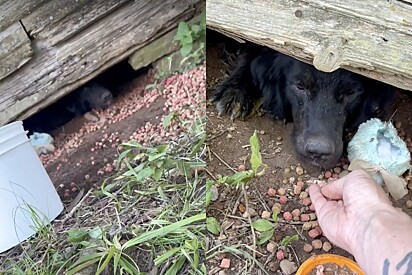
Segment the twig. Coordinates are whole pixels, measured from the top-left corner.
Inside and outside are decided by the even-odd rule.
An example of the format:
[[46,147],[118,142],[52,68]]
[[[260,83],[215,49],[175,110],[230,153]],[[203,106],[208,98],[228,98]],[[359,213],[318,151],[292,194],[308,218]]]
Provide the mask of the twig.
[[291,249],[295,257],[297,262],[297,266],[300,266],[300,262],[298,257],[295,251],[291,245],[287,246]]
[[389,119],[388,121],[391,121],[393,117],[394,117],[398,110],[399,109],[396,109]]
[[[256,238],[254,229],[252,225],[252,221],[250,215],[247,195],[244,184],[242,184],[242,192],[244,196],[245,206],[246,206],[246,210],[248,221],[249,222],[252,233],[253,247],[253,259],[256,260]],[[249,272],[250,271],[254,268],[255,262],[254,260],[249,268]]]
[[216,183],[218,181],[216,177],[206,168],[205,170],[207,174],[213,178],[214,181],[215,179]]
[[300,237],[305,241],[307,241],[306,237],[303,236],[298,230],[295,225],[292,225],[292,226]]
[[235,214],[240,203],[240,200],[241,196],[238,196],[238,197],[235,203],[231,213],[233,215]]
[[265,210],[270,212],[270,210],[266,203],[264,202],[262,197],[259,191],[255,189],[257,188],[255,186],[254,194],[257,195],[258,199],[264,208]]
[[80,207],[89,196],[92,193],[91,188],[86,194],[79,202],[76,206],[74,206],[71,210],[65,217],[65,218],[60,221],[62,226],[68,219],[70,219],[71,218],[78,208],[80,208]]
[[239,172],[237,171],[228,164],[218,155],[212,150],[210,150],[213,155],[217,158],[226,166],[232,171],[235,173]]

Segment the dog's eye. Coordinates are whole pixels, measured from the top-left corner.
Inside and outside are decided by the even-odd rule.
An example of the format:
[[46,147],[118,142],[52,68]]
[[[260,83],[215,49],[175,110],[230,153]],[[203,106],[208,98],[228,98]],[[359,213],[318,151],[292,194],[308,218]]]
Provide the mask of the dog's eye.
[[304,91],[305,90],[305,86],[304,86],[303,82],[299,81],[296,83],[296,88],[301,91]]

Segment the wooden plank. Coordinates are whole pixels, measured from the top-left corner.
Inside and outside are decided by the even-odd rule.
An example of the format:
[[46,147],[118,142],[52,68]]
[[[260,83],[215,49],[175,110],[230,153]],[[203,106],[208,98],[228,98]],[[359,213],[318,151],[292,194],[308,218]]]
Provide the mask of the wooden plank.
[[48,0],[2,0],[0,3],[0,30],[2,30],[14,23],[20,20],[26,15],[34,11],[38,7]]
[[0,61],[0,80],[4,78],[22,66],[29,61],[33,54],[31,46],[31,42],[29,38],[26,34],[20,22],[16,22],[0,32]]
[[307,1],[301,0],[287,1],[243,0],[208,0],[206,4],[208,27],[260,44],[265,45],[309,63],[313,63],[320,70],[330,72],[340,68],[344,68],[404,89],[412,90],[412,14],[412,8],[408,3],[399,1],[347,0],[319,0]]
[[52,46],[62,41],[71,37],[91,24],[95,21],[103,17],[107,14],[118,8],[131,0],[104,0],[82,1],[72,1],[68,4],[67,0],[54,0],[46,3],[22,19],[22,23],[33,38],[45,40],[48,44]]
[[154,1],[132,1],[122,6],[106,16],[103,20],[99,20],[63,43],[49,48],[42,39],[32,41],[37,52],[27,64],[17,71],[0,82],[0,111],[0,126],[15,119],[24,119],[58,99],[91,79],[109,67],[124,59],[132,53],[156,39],[177,26],[180,21],[186,21],[194,16],[197,6],[204,3],[200,0],[158,0]]

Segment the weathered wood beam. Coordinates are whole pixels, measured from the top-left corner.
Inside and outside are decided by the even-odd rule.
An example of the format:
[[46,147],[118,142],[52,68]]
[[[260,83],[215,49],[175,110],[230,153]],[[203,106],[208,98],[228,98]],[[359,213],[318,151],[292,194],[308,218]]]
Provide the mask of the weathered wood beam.
[[24,29],[18,20],[17,22],[11,25],[2,31],[0,31],[0,81],[7,76],[22,66],[29,61],[33,54],[33,51],[31,47],[31,42]]
[[132,0],[104,0],[82,1],[52,0],[39,7],[21,20],[25,28],[34,39],[40,39],[46,41],[51,46],[52,46],[71,37],[80,31],[101,18],[105,19],[105,15],[126,3]]
[[35,53],[32,59],[17,71],[7,77],[0,82],[0,125],[16,119],[23,119],[33,114],[96,76],[102,72],[125,58],[138,49],[148,44],[177,26],[178,22],[192,18],[195,14],[196,6],[203,4],[202,0],[157,0],[155,1],[132,1],[123,5],[111,13],[106,15],[104,20],[99,20],[70,38],[52,47],[44,40],[33,40],[32,42]]
[[258,0],[207,0],[206,5],[207,11],[206,15],[208,27],[224,33],[267,46],[311,64],[320,70],[329,72],[342,68],[388,83],[403,89],[412,90],[412,6],[407,1],[343,0],[314,0],[310,1],[298,0],[291,1],[281,0],[274,1]]
[[33,11],[47,1],[51,1],[49,0],[0,0],[0,30],[4,29],[12,24],[17,22],[23,18],[26,15]]

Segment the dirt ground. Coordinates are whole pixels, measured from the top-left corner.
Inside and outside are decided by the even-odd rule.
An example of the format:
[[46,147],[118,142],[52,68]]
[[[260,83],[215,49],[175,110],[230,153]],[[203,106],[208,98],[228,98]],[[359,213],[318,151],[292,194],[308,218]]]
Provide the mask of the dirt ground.
[[[209,151],[208,159],[208,171],[215,177],[219,175],[232,175],[240,165],[245,165],[249,169],[250,150],[248,146],[250,138],[254,131],[258,130],[263,162],[269,167],[261,178],[254,179],[248,184],[247,195],[249,207],[254,209],[256,213],[251,220],[259,218],[265,210],[271,212],[273,205],[279,202],[279,194],[272,196],[267,195],[270,188],[286,190],[287,202],[283,205],[279,218],[279,225],[270,241],[272,247],[265,245],[257,247],[257,259],[265,268],[267,274],[283,274],[279,266],[280,262],[276,254],[278,250],[275,245],[286,236],[299,234],[299,240],[291,243],[291,247],[285,251],[284,258],[294,263],[297,267],[312,255],[330,253],[354,258],[346,252],[334,246],[327,253],[323,248],[314,250],[309,253],[303,251],[304,244],[311,244],[314,239],[308,236],[308,231],[302,230],[303,222],[299,221],[286,222],[282,217],[283,212],[299,209],[301,213],[312,213],[298,195],[292,193],[295,184],[299,181],[304,181],[313,178],[325,178],[325,172],[309,167],[302,166],[305,171],[301,176],[296,173],[296,168],[301,166],[296,157],[290,136],[292,124],[285,125],[281,122],[272,120],[258,112],[250,118],[244,121],[239,120],[231,121],[227,116],[218,117],[213,106],[208,102],[207,111],[207,127]],[[253,242],[250,225],[243,215],[245,202],[241,190],[237,190],[233,187],[216,184],[218,195],[217,199],[213,201],[207,210],[207,215],[217,219],[221,227],[221,232],[219,236],[208,235],[208,240],[210,248],[222,244],[227,246],[244,245],[252,246]],[[220,82],[227,77],[230,60],[227,53],[234,49],[232,40],[218,36],[214,33],[208,33],[207,62],[207,94],[209,99],[213,91]],[[256,266],[251,271],[246,264],[245,258],[234,253],[224,253],[210,259],[207,264],[209,274],[265,274]],[[405,133],[405,139],[411,141],[407,138],[412,136],[412,123],[409,117],[412,98],[403,93],[399,93],[393,109],[397,111],[393,116],[393,122],[401,122],[401,128]],[[332,177],[336,177],[347,168],[348,161],[343,157],[340,164],[329,172]],[[407,209],[405,202],[411,199],[411,191],[404,198],[394,204],[412,216],[412,209]],[[224,269],[220,267],[223,257],[231,260],[230,267]],[[328,240],[322,236],[317,238],[321,240],[323,244]],[[243,249],[252,255],[251,250]],[[307,187],[306,183],[302,191]]]

